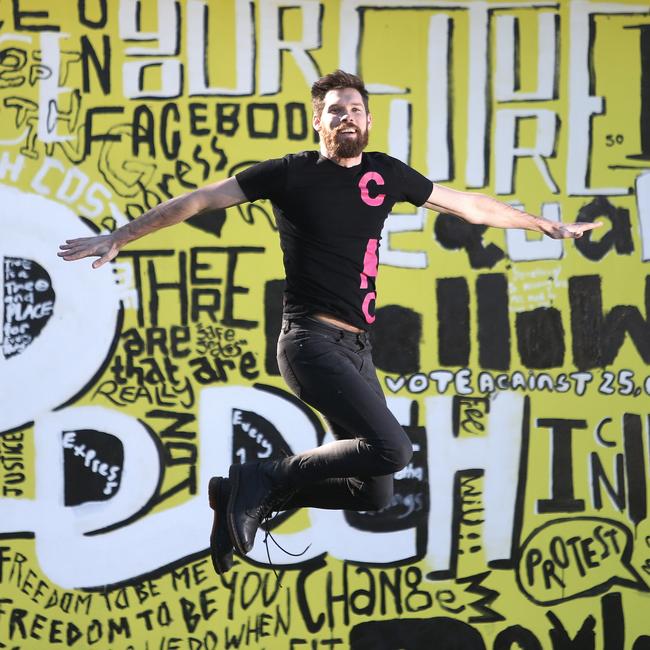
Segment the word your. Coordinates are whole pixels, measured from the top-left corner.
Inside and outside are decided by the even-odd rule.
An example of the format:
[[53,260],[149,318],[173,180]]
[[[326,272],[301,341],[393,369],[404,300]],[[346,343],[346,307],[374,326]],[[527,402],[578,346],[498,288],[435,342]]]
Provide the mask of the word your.
[[[425,70],[433,91],[425,109],[433,123],[427,131],[427,150],[436,154],[428,162],[428,175],[444,181],[452,177],[453,156],[446,132],[450,99],[456,90],[454,76],[446,73],[451,37],[468,24],[472,25],[469,60],[484,62],[473,67],[473,83],[467,97],[468,150],[464,181],[468,187],[485,187],[490,160],[484,154],[490,131],[489,116],[492,105],[496,126],[496,188],[498,193],[516,193],[513,183],[515,160],[523,155],[532,157],[542,180],[553,193],[559,189],[547,161],[554,149],[560,121],[551,109],[539,109],[537,102],[557,100],[556,71],[562,66],[561,56],[568,57],[567,103],[574,108],[568,114],[567,192],[574,195],[627,193],[627,188],[593,188],[588,186],[591,157],[591,129],[594,116],[604,113],[602,98],[590,94],[599,81],[587,64],[597,53],[598,40],[596,14],[644,14],[646,7],[597,3],[570,3],[571,40],[568,54],[556,41],[557,19],[565,20],[565,12],[555,13],[532,2],[520,4],[537,13],[537,57],[539,88],[530,94],[517,88],[517,26],[513,17],[495,5],[491,20],[486,19],[487,8],[479,3],[461,3],[453,13],[433,0],[418,4],[418,10],[428,9],[430,26],[418,65]],[[70,37],[49,13],[46,0],[29,5],[29,12],[16,1],[3,34],[7,46],[38,48],[51,71],[39,102],[38,131],[42,142],[64,141],[66,136],[48,128],[49,106],[70,103],[75,93],[61,84],[66,51],[78,51],[84,79],[83,92],[91,92],[91,80],[105,96],[111,94],[113,75],[120,75],[123,97],[130,99],[175,98],[183,95],[204,97],[274,95],[283,89],[283,57],[290,56],[308,84],[321,75],[312,56],[323,46],[323,2],[300,3],[296,8],[301,25],[301,39],[284,40],[284,7],[273,2],[260,2],[253,13],[248,2],[236,2],[232,25],[238,35],[232,52],[225,51],[213,26],[218,17],[209,3],[191,2],[182,13],[173,0],[160,0],[155,25],[141,25],[139,2],[103,3],[97,18],[79,1],[80,24],[92,30],[105,28],[109,20],[108,7],[118,7],[119,39],[104,38],[102,51],[97,51],[88,36]],[[360,12],[354,3],[342,3],[334,24],[347,25],[338,34],[339,66],[352,72],[357,71],[376,41],[369,32],[368,13],[388,9],[409,11],[421,20],[422,12],[396,6],[394,0],[378,0]],[[533,148],[519,152],[515,146],[520,116],[539,122],[539,134]],[[210,85],[217,71],[205,63],[219,59],[236,61],[233,83],[226,86]],[[402,87],[367,79],[371,94],[408,94],[407,80]],[[26,82],[28,56],[22,57],[8,71]],[[484,63],[492,40],[499,43],[500,52],[491,71]],[[527,110],[500,107],[500,102],[531,102]],[[493,93],[487,93],[489,72],[496,80]],[[122,65],[111,65],[110,52],[118,48],[112,59],[123,61]],[[154,61],[159,74],[146,74]],[[325,32],[327,43],[337,37]],[[181,47],[185,39],[192,47]],[[146,39],[146,45],[134,44]]]

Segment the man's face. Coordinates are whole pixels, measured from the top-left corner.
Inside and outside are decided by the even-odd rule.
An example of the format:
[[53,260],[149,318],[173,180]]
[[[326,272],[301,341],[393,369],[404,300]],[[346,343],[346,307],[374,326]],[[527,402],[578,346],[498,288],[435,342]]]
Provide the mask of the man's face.
[[361,94],[355,89],[349,88],[329,90],[324,99],[324,106],[320,116],[314,116],[313,124],[326,148],[328,155],[340,158],[354,158],[359,156],[368,143],[368,132],[371,125],[371,115],[366,111]]

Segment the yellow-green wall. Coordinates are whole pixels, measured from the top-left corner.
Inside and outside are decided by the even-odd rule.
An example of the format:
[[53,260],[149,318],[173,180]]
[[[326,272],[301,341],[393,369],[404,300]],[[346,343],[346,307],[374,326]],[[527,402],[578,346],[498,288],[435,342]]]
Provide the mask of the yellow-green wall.
[[[650,8],[647,2],[264,0],[14,0],[0,3],[0,239],[2,302],[0,317],[0,648],[164,649],[487,648],[640,650],[650,648],[650,526],[648,517],[650,378],[650,132]],[[278,583],[261,542],[222,579],[213,574],[207,550],[211,522],[206,481],[239,460],[311,447],[329,435],[325,423],[288,394],[273,362],[283,266],[270,205],[264,201],[205,216],[131,244],[113,264],[94,272],[87,260],[69,265],[55,256],[63,239],[112,230],[162,200],[226,177],[252,162],[315,147],[308,87],[316,77],[339,67],[362,74],[371,92],[371,149],[384,150],[451,188],[478,190],[562,221],[601,220],[604,227],[576,241],[543,240],[521,233],[469,228],[451,218],[400,204],[388,220],[382,243],[375,339],[376,362],[389,405],[415,442],[414,462],[397,477],[395,502],[380,515],[309,510],[293,513],[273,534],[296,558],[268,545]]]

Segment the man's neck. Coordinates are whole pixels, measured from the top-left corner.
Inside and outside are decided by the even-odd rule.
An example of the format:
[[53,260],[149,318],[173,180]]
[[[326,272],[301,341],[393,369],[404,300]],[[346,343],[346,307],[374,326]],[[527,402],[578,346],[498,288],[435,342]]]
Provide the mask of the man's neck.
[[353,158],[345,158],[339,157],[327,151],[325,146],[322,142],[320,146],[320,151],[321,155],[327,158],[338,165],[344,167],[352,167],[360,164],[362,159],[362,153],[357,156]]

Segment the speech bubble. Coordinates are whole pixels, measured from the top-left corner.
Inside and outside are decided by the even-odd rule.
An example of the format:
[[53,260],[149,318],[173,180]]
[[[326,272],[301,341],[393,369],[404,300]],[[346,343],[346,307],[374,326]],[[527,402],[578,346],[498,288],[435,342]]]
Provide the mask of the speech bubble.
[[597,595],[604,592],[616,584],[644,591],[648,590],[645,583],[630,563],[632,552],[632,533],[625,525],[609,519],[593,517],[579,517],[568,519],[557,519],[546,523],[531,533],[523,544],[517,566],[517,581],[522,592],[532,601],[541,605],[554,605],[574,598]]

